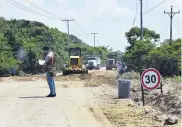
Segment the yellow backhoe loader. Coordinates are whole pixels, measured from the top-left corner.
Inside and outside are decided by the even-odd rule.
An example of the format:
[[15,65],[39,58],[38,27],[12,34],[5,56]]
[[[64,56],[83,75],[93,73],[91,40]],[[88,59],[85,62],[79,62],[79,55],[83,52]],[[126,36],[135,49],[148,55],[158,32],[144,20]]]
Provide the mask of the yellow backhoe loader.
[[63,70],[63,75],[76,74],[88,74],[88,71],[83,63],[81,52],[81,48],[77,47],[73,47],[75,48],[70,48],[69,51],[69,62],[66,66],[65,64]]

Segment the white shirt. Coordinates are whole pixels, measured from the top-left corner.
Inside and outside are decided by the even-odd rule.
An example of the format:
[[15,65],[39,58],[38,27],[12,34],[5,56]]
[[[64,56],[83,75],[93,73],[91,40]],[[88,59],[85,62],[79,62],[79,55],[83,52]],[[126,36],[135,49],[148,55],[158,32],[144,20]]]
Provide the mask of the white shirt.
[[45,59],[45,63],[43,64],[46,64],[53,56],[54,55],[52,51],[51,51],[46,55]]

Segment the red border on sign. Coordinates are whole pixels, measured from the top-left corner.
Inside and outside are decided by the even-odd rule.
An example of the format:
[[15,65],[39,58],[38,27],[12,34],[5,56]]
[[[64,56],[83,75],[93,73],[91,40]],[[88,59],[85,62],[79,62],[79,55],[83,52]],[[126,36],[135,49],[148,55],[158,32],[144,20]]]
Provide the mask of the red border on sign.
[[[152,90],[157,88],[160,83],[160,74],[157,70],[153,68],[151,68],[144,70],[144,71],[141,76],[142,83],[143,87],[145,87],[147,89]],[[156,73],[157,75],[158,80],[157,84],[153,87],[148,87],[145,85],[143,80],[144,74],[148,72],[148,71],[152,71]]]

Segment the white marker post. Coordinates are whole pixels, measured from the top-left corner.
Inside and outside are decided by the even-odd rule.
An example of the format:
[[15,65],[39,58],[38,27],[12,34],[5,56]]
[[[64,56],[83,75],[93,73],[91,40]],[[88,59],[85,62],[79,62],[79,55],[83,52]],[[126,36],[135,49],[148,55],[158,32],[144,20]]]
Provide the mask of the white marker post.
[[[161,94],[162,92],[162,87],[161,76],[159,72],[157,72],[159,71],[153,68],[147,68],[149,69],[145,69],[143,72],[139,73],[141,74],[141,84],[142,98],[143,106],[145,105],[144,100],[144,88],[150,91],[154,90],[155,89],[161,89]],[[160,86],[160,87],[157,86],[161,85]]]

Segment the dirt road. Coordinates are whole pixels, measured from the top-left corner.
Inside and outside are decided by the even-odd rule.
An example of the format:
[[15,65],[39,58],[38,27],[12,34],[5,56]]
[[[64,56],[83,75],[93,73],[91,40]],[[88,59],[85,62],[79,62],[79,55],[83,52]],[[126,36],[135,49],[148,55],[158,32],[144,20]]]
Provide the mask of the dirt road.
[[[56,83],[57,98],[48,98],[44,97],[49,93],[49,90],[45,79],[41,79],[40,75],[36,76],[5,78],[0,78],[0,127],[149,127],[164,126],[164,120],[163,116],[165,116],[167,112],[162,111],[173,111],[170,105],[173,104],[175,107],[174,113],[180,114],[180,100],[174,98],[172,94],[164,94],[160,99],[157,95],[155,96],[149,95],[146,97],[158,97],[158,99],[147,98],[152,102],[156,102],[157,106],[149,104],[143,107],[141,104],[140,98],[139,79],[132,79],[131,82],[132,86],[131,91],[131,99],[117,99],[118,93],[116,83],[118,75],[117,75],[116,71],[96,70],[91,70],[87,76],[76,75],[70,76],[62,76],[58,75],[55,79]],[[179,98],[178,94],[180,93],[180,85],[177,83],[173,84],[174,81],[172,80],[166,80],[165,84],[169,85],[174,89],[164,88],[173,93]],[[180,119],[178,123],[170,127],[180,127],[181,121]],[[164,106],[159,99],[168,100]],[[137,91],[137,94],[132,92],[133,90]],[[169,101],[169,97],[173,97],[170,101]],[[137,97],[139,101],[132,101],[137,99]],[[175,103],[170,102],[175,100]],[[124,75],[127,76],[128,74]]]
[[61,77],[61,75],[59,80],[56,80],[56,84],[57,98],[45,98],[49,91],[46,81],[41,79],[36,78],[35,81],[26,81],[27,79],[22,78],[24,81],[20,80],[20,81],[4,78],[0,83],[0,107],[1,111],[0,116],[0,127],[112,127],[112,126],[103,113],[96,102],[95,96],[94,96],[89,87],[84,87],[84,82],[80,80],[75,80],[74,82],[75,77],[73,75],[70,80],[65,80],[70,78],[68,77]]

